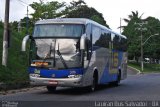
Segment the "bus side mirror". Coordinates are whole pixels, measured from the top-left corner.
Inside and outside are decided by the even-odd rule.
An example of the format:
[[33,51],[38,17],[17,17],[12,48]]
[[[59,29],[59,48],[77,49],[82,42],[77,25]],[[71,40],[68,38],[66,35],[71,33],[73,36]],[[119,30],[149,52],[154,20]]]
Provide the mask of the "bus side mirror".
[[26,51],[26,46],[28,39],[29,41],[30,36],[28,35],[26,35],[23,39],[22,43],[22,47],[21,51]]
[[85,50],[86,46],[86,34],[84,34],[81,36],[80,43],[80,48],[81,50]]

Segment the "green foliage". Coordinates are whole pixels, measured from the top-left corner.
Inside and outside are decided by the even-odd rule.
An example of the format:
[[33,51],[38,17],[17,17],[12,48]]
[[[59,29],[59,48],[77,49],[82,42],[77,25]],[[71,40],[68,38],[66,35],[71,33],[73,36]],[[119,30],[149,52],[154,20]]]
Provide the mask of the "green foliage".
[[[28,58],[27,54],[21,52],[21,44],[24,34],[17,33],[17,32],[13,30],[11,34],[11,46],[8,51],[8,62],[7,67],[2,66],[1,62],[0,65],[0,82],[9,83],[22,83],[28,81],[27,66],[27,62]],[[0,23],[0,61],[2,61],[2,50],[3,30],[3,26],[2,24],[4,23]]]
[[84,1],[82,0],[78,0],[80,1],[74,1],[70,2],[70,5],[66,5],[66,3],[64,2],[60,3],[56,1],[49,2],[45,3],[42,1],[40,3],[34,2],[31,4],[29,5],[36,11],[32,14],[30,15],[34,18],[31,19],[34,24],[35,22],[36,21],[42,19],[50,19],[59,17],[74,18],[86,18],[91,19],[105,26],[110,27],[106,24],[106,20],[105,22],[103,15],[100,13],[95,9],[91,7],[88,7]]
[[84,1],[81,0],[76,2],[74,1],[70,3],[71,5],[66,8],[65,13],[67,14],[63,15],[68,18],[87,18],[95,21],[109,28],[109,26],[107,25],[105,20],[104,19],[103,15],[100,13],[95,9],[91,7],[88,7]]
[[[148,40],[145,44],[144,47],[144,53],[145,57],[153,58],[156,59],[160,59],[160,45],[159,43],[160,39],[160,35],[157,35],[155,36],[153,36],[149,39]],[[158,34],[158,33],[160,34],[160,22],[159,20],[153,17],[149,17],[144,20],[148,22],[148,23],[146,27],[148,29],[145,33],[143,39],[145,40],[151,36],[151,35]]]
[[26,34],[27,34],[27,20],[28,20],[28,34],[31,35],[32,35],[34,24],[34,22],[32,18],[29,18],[27,19],[27,17],[23,17],[25,18],[21,19],[21,22],[20,20],[22,29],[21,32],[22,32]]
[[149,57],[149,58],[160,59],[160,45],[158,41],[160,40],[160,35],[156,36],[154,36],[149,39],[148,38],[152,35],[159,33],[160,33],[159,29],[160,23],[160,21],[157,19],[153,17],[149,17],[145,19],[141,19],[143,13],[140,17],[139,14],[136,10],[136,12],[132,12],[132,14],[128,16],[130,18],[128,19],[124,19],[124,21],[126,21],[128,23],[126,27],[125,25],[124,28],[123,34],[127,36],[128,40],[128,47],[129,59],[136,58],[138,61],[138,57],[140,57],[140,41],[141,31],[136,29],[141,27],[135,24],[136,23],[143,22],[147,22],[149,23],[143,26],[142,27],[142,28],[146,28],[148,29],[142,32],[143,38],[143,42],[148,39],[149,40],[144,44],[143,49],[144,47],[144,58]]
[[[105,22],[104,21],[101,17],[97,15],[93,15],[92,17],[91,15],[91,19],[99,23],[104,25],[105,24],[103,23],[107,23]],[[110,26],[106,25],[105,26],[109,27]]]
[[[151,64],[145,63],[144,66],[144,71],[142,71],[146,73],[149,72],[160,72],[160,65],[158,64]],[[139,70],[141,70],[141,68],[140,63],[133,62],[129,62],[128,65],[135,68]]]
[[34,2],[31,4],[29,5],[36,11],[32,14],[31,14],[33,18],[33,22],[34,22],[41,19],[46,19],[60,17],[62,14],[60,11],[65,5],[64,1],[63,3],[56,2],[58,1],[47,2],[46,5],[42,0],[40,3]]
[[129,15],[129,19],[123,19],[128,23],[127,26],[124,27],[124,30],[122,34],[127,36],[128,42],[128,49],[129,57],[133,58],[134,56],[139,57],[140,55],[140,50],[139,52],[140,48],[140,44],[139,46],[140,42],[140,33],[136,30],[137,26],[134,24],[140,22],[141,20],[139,17],[137,11],[136,13],[134,12],[133,11],[131,15]]
[[124,20],[127,24],[128,23],[132,20],[135,19],[141,19],[141,18],[143,14],[140,15],[140,17],[138,11],[134,12],[135,11],[131,11],[132,14],[128,15],[128,17],[129,19],[124,18]]
[[[29,15],[33,16],[32,17],[31,19],[30,17],[28,24],[29,22],[28,27],[29,27],[28,29],[29,35],[31,35],[33,31],[33,28],[34,24],[37,20],[50,19],[59,17],[63,15],[62,11],[65,5],[65,2],[60,3],[57,1],[53,1],[45,3],[41,0],[40,1],[40,3],[36,2],[34,2],[31,4],[30,5],[34,10],[35,12]],[[26,32],[26,27],[26,23],[25,24],[24,22],[26,22],[26,18],[26,17],[22,19],[21,18],[21,23],[22,21],[23,23],[22,27],[23,26],[25,29],[23,29],[23,32]]]

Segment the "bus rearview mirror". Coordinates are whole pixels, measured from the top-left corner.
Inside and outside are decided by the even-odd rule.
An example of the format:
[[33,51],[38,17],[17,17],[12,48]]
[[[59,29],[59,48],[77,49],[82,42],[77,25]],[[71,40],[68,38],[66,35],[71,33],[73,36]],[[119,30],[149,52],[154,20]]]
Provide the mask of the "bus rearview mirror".
[[30,37],[31,36],[27,35],[23,38],[22,45],[22,47],[21,51],[26,51],[27,40],[28,41]]
[[86,38],[86,34],[84,34],[81,36],[80,43],[80,48],[81,50],[85,50],[86,42],[85,44]]

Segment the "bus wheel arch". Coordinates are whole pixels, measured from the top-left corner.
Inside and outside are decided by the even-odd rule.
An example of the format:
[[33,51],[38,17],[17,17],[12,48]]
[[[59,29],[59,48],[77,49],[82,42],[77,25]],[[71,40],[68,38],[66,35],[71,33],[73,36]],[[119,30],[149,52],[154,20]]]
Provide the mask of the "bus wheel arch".
[[110,85],[115,86],[119,86],[119,85],[121,78],[121,69],[119,69],[117,74],[117,78],[116,81],[110,82]]
[[92,83],[90,87],[91,92],[92,91],[95,91],[97,89],[98,81],[98,70],[96,69],[94,69],[92,77],[93,79],[92,78]]
[[118,70],[117,81],[119,85],[121,78],[121,69]]
[[118,86],[120,82],[121,78],[121,69],[119,69],[117,74],[117,78],[116,81],[113,82],[114,87],[115,86]]

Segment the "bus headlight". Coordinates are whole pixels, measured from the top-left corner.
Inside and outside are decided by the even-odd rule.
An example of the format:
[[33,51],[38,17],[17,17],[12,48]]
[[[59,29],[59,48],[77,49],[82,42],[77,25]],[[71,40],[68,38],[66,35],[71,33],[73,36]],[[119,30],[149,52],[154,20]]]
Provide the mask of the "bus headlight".
[[83,76],[79,74],[78,74],[76,75],[68,75],[68,78],[79,78]]

